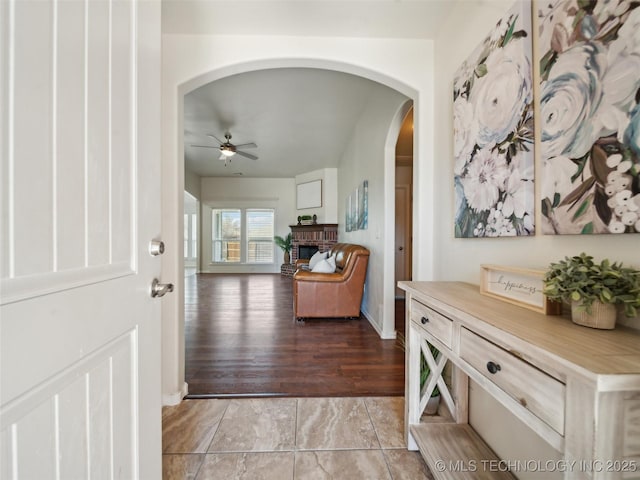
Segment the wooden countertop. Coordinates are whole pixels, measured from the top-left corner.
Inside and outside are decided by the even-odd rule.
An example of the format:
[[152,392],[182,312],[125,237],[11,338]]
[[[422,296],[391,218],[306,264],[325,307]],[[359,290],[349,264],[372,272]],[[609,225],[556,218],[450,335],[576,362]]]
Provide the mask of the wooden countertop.
[[[480,294],[479,286],[461,282],[404,282],[399,282],[399,287],[417,297],[428,297],[445,310],[450,308],[453,316],[473,322],[475,317],[490,325],[546,352],[557,359],[560,369],[568,368],[580,370],[581,374],[599,382],[601,376],[614,375],[624,375],[625,379],[618,377],[615,383],[640,387],[640,332],[620,325],[613,330],[598,330],[573,324],[568,315],[558,316],[548,316]],[[617,389],[616,385],[611,383],[610,388]]]

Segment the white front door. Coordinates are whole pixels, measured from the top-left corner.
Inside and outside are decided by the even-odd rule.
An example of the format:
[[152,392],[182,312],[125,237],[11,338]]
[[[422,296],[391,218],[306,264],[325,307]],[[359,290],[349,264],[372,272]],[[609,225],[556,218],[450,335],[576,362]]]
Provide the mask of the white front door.
[[1,0],[0,7],[0,143],[1,154],[0,319],[0,479],[156,479],[161,477],[160,300],[149,295],[151,281],[160,274],[160,259],[149,254],[149,242],[160,234],[160,93],[160,2],[144,0]]

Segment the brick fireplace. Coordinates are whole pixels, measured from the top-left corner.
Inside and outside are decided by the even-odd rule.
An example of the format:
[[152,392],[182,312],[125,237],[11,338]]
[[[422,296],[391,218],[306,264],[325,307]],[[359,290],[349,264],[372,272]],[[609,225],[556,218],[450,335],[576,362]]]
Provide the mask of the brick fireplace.
[[[298,258],[310,258],[316,250],[323,252],[331,248],[338,240],[338,224],[314,224],[312,225],[291,225],[292,237],[291,262],[291,266],[283,265],[281,269],[282,274],[288,276],[292,276],[295,271],[295,263]],[[301,252],[304,256],[300,256]]]

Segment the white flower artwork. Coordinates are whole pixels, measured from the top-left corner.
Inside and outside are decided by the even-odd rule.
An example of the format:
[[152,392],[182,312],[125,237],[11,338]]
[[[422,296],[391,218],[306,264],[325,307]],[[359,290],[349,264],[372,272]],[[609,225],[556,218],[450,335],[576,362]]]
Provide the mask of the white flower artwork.
[[454,177],[456,197],[455,237],[487,237],[529,235],[534,234],[534,217],[533,96],[531,62],[532,55],[530,1],[518,1],[497,24],[495,28],[463,63],[454,76]]
[[540,31],[540,76],[542,184],[542,230],[546,234],[640,233],[640,9],[637,2],[626,0],[600,0],[587,2],[574,0],[554,0],[543,4],[538,12]]

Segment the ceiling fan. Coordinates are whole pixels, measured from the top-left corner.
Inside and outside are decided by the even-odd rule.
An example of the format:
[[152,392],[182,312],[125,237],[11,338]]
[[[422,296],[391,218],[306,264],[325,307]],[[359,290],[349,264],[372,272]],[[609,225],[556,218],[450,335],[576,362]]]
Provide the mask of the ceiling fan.
[[235,154],[254,160],[258,160],[257,156],[238,150],[241,148],[257,148],[256,143],[248,143],[236,145],[232,144],[231,141],[232,135],[229,133],[225,133],[225,142],[222,141],[212,134],[207,134],[207,136],[216,140],[219,144],[219,146],[200,145],[191,145],[192,147],[211,148],[219,149],[221,153],[219,160],[224,160],[226,166],[231,159]]

